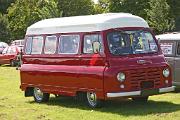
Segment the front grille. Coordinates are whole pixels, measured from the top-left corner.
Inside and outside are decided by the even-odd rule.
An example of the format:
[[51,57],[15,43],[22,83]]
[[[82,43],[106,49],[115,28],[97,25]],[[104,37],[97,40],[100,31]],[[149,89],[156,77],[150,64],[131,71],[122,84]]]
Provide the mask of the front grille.
[[159,68],[150,68],[146,69],[142,69],[138,70],[139,69],[133,70],[131,70],[129,71],[127,77],[128,75],[128,80],[130,80],[131,90],[138,90],[154,88],[160,86],[161,73],[161,69]]

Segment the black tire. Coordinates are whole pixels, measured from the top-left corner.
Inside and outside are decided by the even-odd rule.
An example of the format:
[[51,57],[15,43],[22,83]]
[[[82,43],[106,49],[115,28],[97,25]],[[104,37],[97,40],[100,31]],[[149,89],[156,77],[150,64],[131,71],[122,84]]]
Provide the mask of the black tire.
[[39,88],[35,87],[33,90],[33,95],[35,102],[40,103],[44,102],[48,102],[50,94],[48,93],[43,93]]
[[103,106],[104,101],[102,100],[97,99],[96,93],[94,92],[87,92],[86,95],[87,99],[87,103],[89,107],[94,108],[98,108]]
[[146,103],[148,100],[149,96],[146,96],[142,97],[134,97],[131,99],[135,102],[141,102]]

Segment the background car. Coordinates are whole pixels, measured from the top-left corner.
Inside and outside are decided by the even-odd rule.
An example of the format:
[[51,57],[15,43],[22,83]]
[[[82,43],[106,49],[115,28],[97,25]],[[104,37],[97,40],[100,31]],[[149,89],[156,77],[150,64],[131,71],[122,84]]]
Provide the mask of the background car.
[[8,44],[4,42],[0,42],[0,54],[2,54],[2,52],[8,45]]
[[20,48],[19,48],[16,46],[10,46],[6,47],[3,51],[1,55],[0,53],[0,64],[10,64],[12,66],[16,66],[18,63],[19,62],[18,57],[20,52]]
[[24,46],[24,39],[19,39],[21,40],[15,40],[11,42],[11,45],[20,46]]
[[173,85],[174,85],[179,88],[180,86],[180,32],[176,32],[172,33],[169,33],[158,35],[155,37],[157,38],[160,45],[162,51],[165,57],[165,58],[168,62],[171,67],[171,68],[173,72],[172,71],[173,81]]

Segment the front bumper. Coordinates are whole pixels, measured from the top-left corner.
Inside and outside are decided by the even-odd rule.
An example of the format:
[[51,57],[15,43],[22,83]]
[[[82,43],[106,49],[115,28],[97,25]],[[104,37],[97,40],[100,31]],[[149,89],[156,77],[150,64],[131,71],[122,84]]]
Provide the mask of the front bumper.
[[160,88],[158,89],[146,90],[138,91],[126,92],[112,93],[107,93],[107,97],[109,98],[118,97],[124,97],[139,96],[145,96],[159,94],[170,92],[175,90],[175,86],[171,86],[173,87]]

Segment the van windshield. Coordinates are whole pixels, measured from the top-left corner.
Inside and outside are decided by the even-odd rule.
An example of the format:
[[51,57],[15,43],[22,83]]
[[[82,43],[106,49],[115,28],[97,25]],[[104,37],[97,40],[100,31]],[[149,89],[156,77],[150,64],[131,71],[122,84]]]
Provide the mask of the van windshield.
[[157,44],[156,43],[151,33],[147,31],[142,30],[138,30],[136,31],[116,31],[108,33],[107,37],[109,49],[112,54],[115,55],[122,55],[135,54],[148,53],[157,52],[158,50]]

